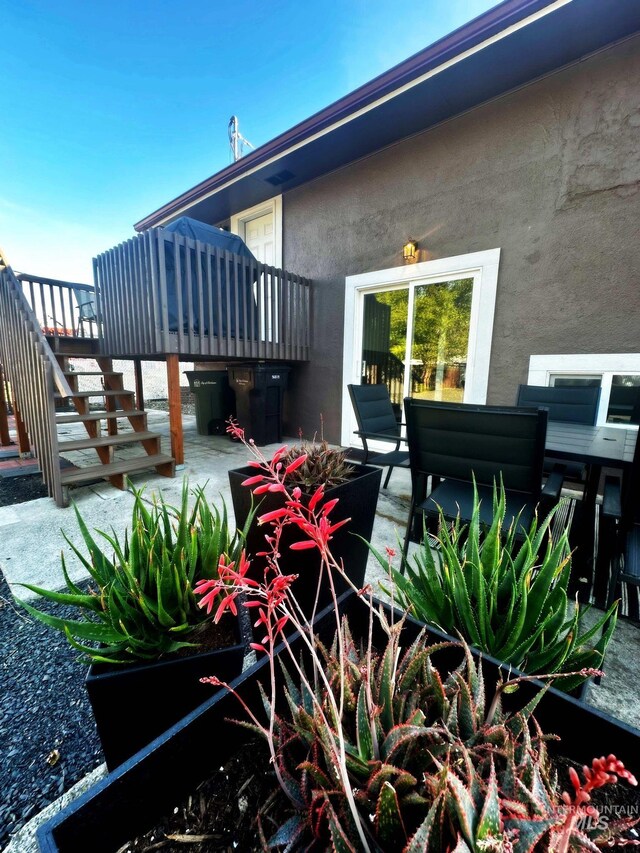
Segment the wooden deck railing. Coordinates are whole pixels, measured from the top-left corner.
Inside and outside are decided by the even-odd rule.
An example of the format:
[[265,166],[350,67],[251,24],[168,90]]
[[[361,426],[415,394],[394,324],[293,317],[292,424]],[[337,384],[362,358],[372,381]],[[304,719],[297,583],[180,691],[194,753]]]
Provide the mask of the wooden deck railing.
[[72,392],[49,346],[38,318],[26,299],[21,283],[0,255],[0,360],[5,375],[8,379],[39,463],[50,496],[54,498],[59,506],[65,505],[60,475],[60,465],[55,418],[54,387],[64,397],[71,396]]
[[216,248],[202,242],[155,227],[98,256],[94,261],[94,273],[97,289],[98,312],[103,321],[104,350],[115,356],[137,356],[171,354],[225,358],[307,360],[309,355],[310,282],[298,276]]
[[92,285],[70,282],[22,273],[15,276],[22,285],[23,292],[30,306],[38,318],[43,331],[47,336],[86,338],[100,338],[101,326],[98,316],[95,289]]

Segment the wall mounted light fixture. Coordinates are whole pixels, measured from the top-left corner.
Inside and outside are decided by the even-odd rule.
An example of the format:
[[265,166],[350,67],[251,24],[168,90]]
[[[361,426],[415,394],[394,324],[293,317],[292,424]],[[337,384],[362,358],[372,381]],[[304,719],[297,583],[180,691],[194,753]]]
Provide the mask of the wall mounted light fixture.
[[417,249],[418,245],[416,241],[412,239],[408,239],[403,247],[403,259],[406,261],[414,261],[417,257]]

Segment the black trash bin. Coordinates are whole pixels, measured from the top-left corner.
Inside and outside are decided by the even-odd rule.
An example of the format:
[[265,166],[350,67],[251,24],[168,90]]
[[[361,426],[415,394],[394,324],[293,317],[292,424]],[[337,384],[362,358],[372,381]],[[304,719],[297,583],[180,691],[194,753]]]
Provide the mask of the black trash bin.
[[244,430],[247,438],[252,438],[258,447],[282,441],[283,401],[288,382],[289,366],[278,364],[254,363],[243,363],[228,367],[231,388],[235,391],[237,419],[240,425]]
[[227,426],[226,422],[230,416],[235,416],[235,395],[229,383],[229,378],[226,370],[203,370],[199,371],[185,371],[191,390],[195,394],[196,410],[196,423],[198,434],[203,435],[210,435],[225,434]]

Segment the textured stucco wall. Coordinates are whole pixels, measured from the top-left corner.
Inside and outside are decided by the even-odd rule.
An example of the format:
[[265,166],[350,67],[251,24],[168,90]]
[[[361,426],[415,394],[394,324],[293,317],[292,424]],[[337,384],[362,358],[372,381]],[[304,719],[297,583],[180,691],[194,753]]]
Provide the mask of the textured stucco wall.
[[640,36],[530,86],[289,193],[284,198],[284,267],[313,279],[313,346],[310,364],[295,369],[287,406],[286,428],[311,435],[323,414],[326,438],[339,441],[342,374],[344,276],[401,265],[400,246],[408,235],[418,239],[424,261],[498,247],[502,248],[492,348],[488,403],[513,404],[518,383],[525,381],[531,353],[640,352],[640,329],[638,318],[640,279]]

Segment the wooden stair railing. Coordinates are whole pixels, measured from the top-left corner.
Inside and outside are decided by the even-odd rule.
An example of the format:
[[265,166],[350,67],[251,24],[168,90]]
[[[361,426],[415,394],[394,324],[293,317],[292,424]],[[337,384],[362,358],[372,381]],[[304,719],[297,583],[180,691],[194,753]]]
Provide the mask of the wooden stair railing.
[[55,418],[54,387],[62,397],[70,396],[71,390],[53,354],[41,329],[39,321],[24,297],[21,285],[0,251],[0,360],[5,375],[8,379],[38,460],[49,495],[61,506],[65,505],[60,466]]
[[[161,453],[160,436],[147,430],[147,412],[136,410],[133,392],[124,389],[121,373],[113,372],[110,358],[98,357],[99,371],[65,371],[68,355],[53,352],[35,314],[25,297],[21,284],[0,252],[0,363],[9,383],[32,444],[49,494],[60,507],[68,505],[68,486],[103,479],[122,489],[128,474],[152,468],[162,475],[175,476],[175,463],[172,457]],[[100,465],[60,469],[60,453],[95,449]],[[58,424],[82,423],[87,435],[59,441]],[[117,447],[136,444],[142,445],[145,454],[118,460],[113,456]],[[81,375],[101,376],[102,388],[95,390],[80,390],[78,382]],[[66,414],[56,410],[56,402],[66,399],[73,401],[76,413]],[[91,397],[101,397],[105,400],[104,412],[90,409]],[[118,420],[127,419],[133,430],[123,433],[118,431]],[[107,425],[107,435],[101,435],[100,424],[104,420]]]

